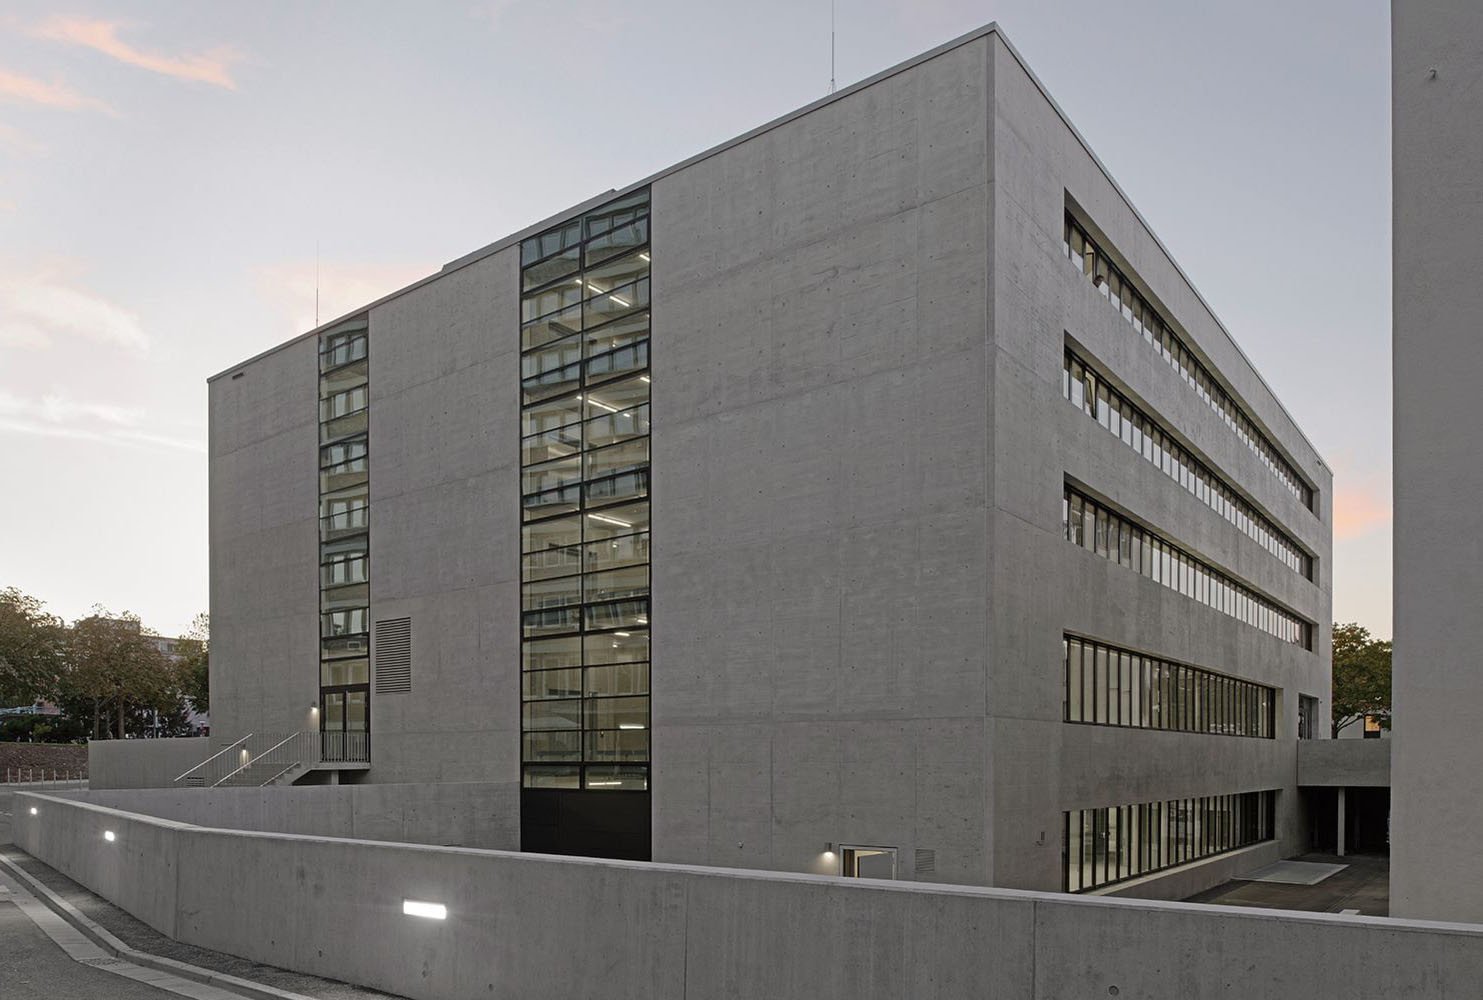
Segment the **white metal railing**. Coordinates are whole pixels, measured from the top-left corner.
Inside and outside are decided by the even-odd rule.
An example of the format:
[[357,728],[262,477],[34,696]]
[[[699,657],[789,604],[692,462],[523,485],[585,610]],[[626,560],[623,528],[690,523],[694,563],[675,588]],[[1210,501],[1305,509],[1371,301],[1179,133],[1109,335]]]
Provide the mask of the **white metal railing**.
[[293,733],[283,737],[251,734],[233,742],[175,779],[176,786],[196,787],[261,786],[273,783],[298,769],[332,768],[340,764],[369,764],[369,732],[326,732],[312,731]]
[[24,767],[5,767],[3,783],[7,784],[20,783],[51,783],[75,781],[83,781],[87,779],[87,769],[76,770],[26,766]]
[[233,750],[240,750],[242,754],[250,754],[249,742],[254,739],[254,734],[248,734],[226,746],[206,759],[175,778],[173,784],[180,786],[211,786],[217,784],[224,777],[238,766],[238,762],[226,756]]

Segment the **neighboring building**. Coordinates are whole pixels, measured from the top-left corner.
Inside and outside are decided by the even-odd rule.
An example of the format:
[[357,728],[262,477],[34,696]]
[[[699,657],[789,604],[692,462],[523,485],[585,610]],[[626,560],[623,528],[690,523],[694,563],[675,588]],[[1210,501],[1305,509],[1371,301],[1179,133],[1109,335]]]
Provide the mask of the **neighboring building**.
[[1461,0],[1394,3],[1392,32],[1394,401],[1394,643],[1393,708],[1398,724],[1394,737],[1391,914],[1406,917],[1483,922],[1483,736],[1476,722],[1483,710],[1483,676],[1469,630],[1483,601],[1483,561],[1472,535],[1456,531],[1457,519],[1483,488],[1478,426],[1470,401],[1483,365],[1483,293],[1473,236],[1483,218],[1480,166],[1483,162],[1483,6]]
[[1331,473],[1259,375],[1000,33],[989,26],[622,190],[610,192],[446,265],[438,274],[218,375],[210,383],[212,689],[216,739],[310,728],[370,737],[370,766],[345,781],[521,781],[522,849],[1021,887],[1184,895],[1305,846],[1306,825],[1295,781],[1299,698],[1329,715]]

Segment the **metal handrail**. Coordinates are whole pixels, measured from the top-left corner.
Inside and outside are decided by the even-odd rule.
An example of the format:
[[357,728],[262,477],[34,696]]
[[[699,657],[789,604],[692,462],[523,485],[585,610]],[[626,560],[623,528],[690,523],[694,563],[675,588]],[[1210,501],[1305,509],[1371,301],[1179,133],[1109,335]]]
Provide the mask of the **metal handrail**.
[[248,760],[215,782],[212,787],[216,787],[225,783],[238,774],[246,771],[270,756],[275,751],[298,738],[300,734],[294,733],[253,757],[249,752]]
[[250,739],[254,734],[250,733],[227,745],[219,751],[175,778],[173,782],[180,782],[193,773],[209,764],[218,757]]

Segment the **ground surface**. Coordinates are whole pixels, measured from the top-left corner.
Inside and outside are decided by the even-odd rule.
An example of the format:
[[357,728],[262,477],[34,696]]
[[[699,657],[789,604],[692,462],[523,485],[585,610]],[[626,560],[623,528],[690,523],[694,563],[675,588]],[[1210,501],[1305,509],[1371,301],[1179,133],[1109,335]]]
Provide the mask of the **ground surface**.
[[1262,882],[1230,881],[1189,898],[1189,902],[1335,913],[1355,908],[1364,916],[1389,916],[1389,860],[1387,856],[1367,855],[1352,855],[1341,857],[1325,854],[1309,854],[1294,860],[1347,865],[1345,869],[1312,886]]
[[[0,790],[0,854],[18,865],[52,891],[134,949],[323,1000],[397,1000],[393,995],[277,968],[174,941],[15,848],[11,840],[10,790]],[[29,1000],[32,996],[49,1000],[99,1000],[173,997],[168,994],[77,963],[45,936],[24,914],[0,895],[0,996],[7,1000]],[[11,990],[11,983],[22,980],[34,985]]]

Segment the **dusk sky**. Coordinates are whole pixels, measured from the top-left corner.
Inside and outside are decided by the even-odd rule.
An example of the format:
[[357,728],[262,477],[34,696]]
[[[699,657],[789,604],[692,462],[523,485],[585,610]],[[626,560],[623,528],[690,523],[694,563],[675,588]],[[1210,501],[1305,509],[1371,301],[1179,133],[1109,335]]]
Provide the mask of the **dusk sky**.
[[[178,635],[207,604],[206,377],[313,327],[317,246],[322,317],[328,320],[427,274],[454,258],[608,189],[625,185],[824,95],[829,86],[829,0],[628,0],[64,3],[9,0],[0,12],[0,583],[20,587],[70,621],[97,604],[134,611],[159,632]],[[842,87],[992,20],[997,21],[1335,471],[1334,616],[1391,635],[1389,2],[1378,0],[1191,4],[1184,0],[1003,0],[996,2],[837,0],[837,80]]]

